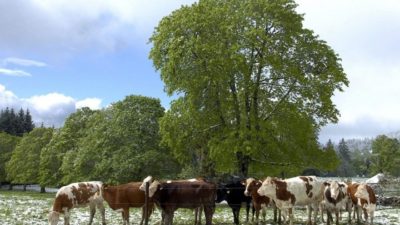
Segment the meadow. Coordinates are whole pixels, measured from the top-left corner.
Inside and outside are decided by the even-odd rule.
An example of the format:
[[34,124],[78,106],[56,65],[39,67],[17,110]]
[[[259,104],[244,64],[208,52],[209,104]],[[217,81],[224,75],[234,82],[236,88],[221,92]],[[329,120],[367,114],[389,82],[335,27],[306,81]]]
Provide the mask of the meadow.
[[[55,193],[40,193],[29,191],[25,192],[19,191],[8,191],[0,190],[0,225],[47,225],[47,215],[51,207]],[[400,224],[400,208],[380,207],[379,205],[375,215],[375,224],[383,225],[392,224]],[[213,219],[213,224],[217,225],[221,224],[232,224],[233,219],[231,210],[226,204],[218,204]],[[179,209],[175,213],[174,224],[179,225],[185,225],[194,224],[194,214],[192,210]],[[87,208],[72,209],[71,220],[71,225],[76,225],[87,224],[89,217],[89,212]],[[120,213],[113,211],[106,205],[106,216],[107,224],[114,225],[123,224]],[[296,224],[305,224],[306,218],[306,211],[302,208],[296,208],[295,212]],[[140,210],[131,208],[130,213],[130,220],[131,224],[139,224],[141,216]],[[149,222],[150,225],[156,224],[160,224],[160,212],[156,209]],[[267,222],[263,224],[272,224],[272,209],[267,209]],[[245,223],[245,211],[243,207],[240,214],[242,224],[252,224],[251,222]],[[100,214],[96,213],[93,225],[100,225],[101,221]],[[347,215],[344,214],[341,224],[346,224]],[[63,220],[58,223],[63,225]],[[202,221],[204,222],[204,216]],[[321,221],[319,224],[323,224]]]

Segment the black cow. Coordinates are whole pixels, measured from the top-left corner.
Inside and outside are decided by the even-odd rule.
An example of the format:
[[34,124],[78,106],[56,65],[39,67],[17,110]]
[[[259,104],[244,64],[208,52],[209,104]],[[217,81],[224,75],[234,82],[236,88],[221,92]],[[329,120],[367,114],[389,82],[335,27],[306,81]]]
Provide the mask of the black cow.
[[[216,202],[219,203],[225,200],[228,204],[232,210],[234,218],[234,224],[238,225],[239,223],[239,214],[242,203],[246,203],[246,222],[248,222],[249,218],[249,214],[250,204],[252,200],[250,196],[245,196],[244,194],[246,187],[242,184],[241,180],[235,180],[229,182],[225,184],[219,184],[219,186],[217,190],[217,197]],[[254,213],[255,209],[253,207],[253,215]]]

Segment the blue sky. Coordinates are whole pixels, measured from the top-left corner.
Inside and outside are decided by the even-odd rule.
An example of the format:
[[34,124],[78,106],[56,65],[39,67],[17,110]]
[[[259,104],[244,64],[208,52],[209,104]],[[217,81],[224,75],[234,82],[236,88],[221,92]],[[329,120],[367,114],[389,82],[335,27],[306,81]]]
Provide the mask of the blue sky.
[[[151,47],[148,43],[148,39],[160,19],[182,5],[194,2],[190,0],[85,0],[0,0],[0,107],[29,108],[35,121],[47,125],[61,126],[67,116],[79,107],[88,106],[94,109],[102,108],[131,94],[137,94],[160,98],[163,106],[168,109],[171,98],[163,92],[163,84],[147,56]],[[326,142],[329,138],[337,142],[341,138],[358,138],[371,137],[400,130],[400,105],[397,100],[400,93],[400,2],[395,0],[334,0],[297,0],[299,13],[305,13],[304,26],[313,30],[335,50],[343,60],[342,64],[350,81],[350,86],[342,93],[336,93],[333,99],[341,113],[340,121],[336,125],[331,124],[323,128],[320,135],[321,142]]]

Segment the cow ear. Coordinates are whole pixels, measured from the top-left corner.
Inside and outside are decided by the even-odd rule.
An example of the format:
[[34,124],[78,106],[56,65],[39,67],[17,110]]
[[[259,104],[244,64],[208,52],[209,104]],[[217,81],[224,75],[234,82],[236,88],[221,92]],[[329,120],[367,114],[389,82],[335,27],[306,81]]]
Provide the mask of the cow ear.
[[246,180],[242,180],[241,183],[242,185],[246,186]]
[[322,184],[324,184],[324,186],[330,186],[330,183],[326,181]]

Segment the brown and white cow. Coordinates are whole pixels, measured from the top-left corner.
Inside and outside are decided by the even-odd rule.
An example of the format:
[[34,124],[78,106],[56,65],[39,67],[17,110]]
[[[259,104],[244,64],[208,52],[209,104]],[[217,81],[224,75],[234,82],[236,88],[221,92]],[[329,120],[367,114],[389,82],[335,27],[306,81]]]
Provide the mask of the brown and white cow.
[[354,208],[354,210],[357,216],[357,221],[361,220],[360,219],[360,212],[362,209],[366,222],[368,222],[368,215],[370,219],[370,223],[373,224],[374,210],[375,212],[377,199],[374,192],[372,188],[366,184],[363,184],[353,183],[348,185],[348,192],[352,201]]
[[[351,201],[347,192],[347,184],[343,182],[333,181],[328,182],[324,182],[325,189],[324,192],[324,199],[321,205],[323,209],[327,211],[328,216],[327,223],[329,225],[332,219],[332,212],[335,213],[336,219],[336,225],[340,224],[339,223],[340,215],[342,209],[345,209],[348,213],[348,222],[351,223]],[[323,210],[321,214],[323,221]]]
[[60,214],[64,214],[64,225],[70,225],[70,210],[73,208],[90,206],[90,214],[89,225],[92,224],[93,218],[96,211],[96,206],[100,210],[102,218],[102,224],[105,225],[105,210],[103,204],[103,199],[101,193],[102,182],[93,182],[87,182],[73,183],[66,186],[61,187],[56,194],[56,196],[53,205],[52,211],[50,212],[48,217],[49,225],[56,225],[59,220]]
[[285,221],[288,214],[290,225],[292,225],[294,220],[293,215],[293,207],[296,205],[303,205],[307,206],[308,212],[308,224],[311,224],[311,218],[312,208],[314,211],[314,224],[317,220],[317,216],[319,205],[323,198],[323,193],[324,187],[323,183],[318,180],[315,176],[301,176],[283,180],[278,178],[267,177],[263,182],[261,187],[256,191],[262,196],[266,196],[273,200],[278,208],[283,212]]
[[[277,222],[277,212],[275,204],[271,199],[266,196],[262,196],[257,193],[257,190],[261,187],[262,183],[262,181],[252,178],[247,178],[243,184],[244,186],[245,184],[245,190],[244,195],[252,197],[252,203],[254,208],[256,212],[256,224],[260,223],[259,222],[259,218],[260,210],[264,210],[262,212],[263,220],[265,221],[266,214],[265,210],[267,206],[271,205],[273,207],[274,211],[274,222]],[[253,218],[252,222],[253,220],[254,222],[254,216]]]
[[203,181],[181,181],[173,182],[175,181],[162,182],[155,180],[149,176],[144,180],[140,189],[144,191],[146,183],[149,183],[149,196],[153,199],[157,206],[161,208],[163,217],[162,222],[166,225],[172,225],[174,212],[179,208],[197,209],[201,206],[204,210],[206,221],[206,225],[212,225],[212,218],[215,208],[216,186],[215,184]]
[[[129,225],[129,208],[133,207],[136,208],[142,207],[142,218],[140,224],[142,224],[146,216],[145,207],[144,209],[145,201],[145,193],[139,189],[142,183],[143,182],[132,182],[128,183],[114,186],[104,184],[102,190],[103,198],[108,204],[111,209],[122,212],[123,224]],[[150,216],[153,209],[153,203],[150,198],[148,206],[149,206],[147,218]]]

